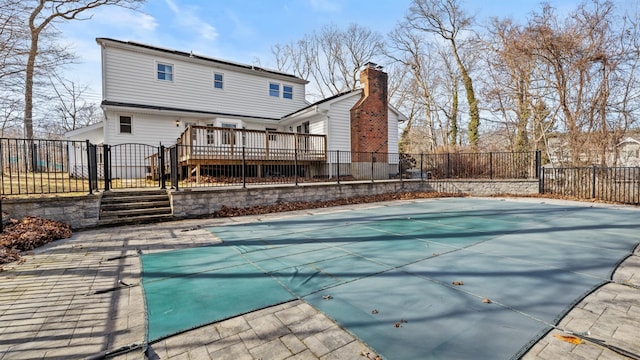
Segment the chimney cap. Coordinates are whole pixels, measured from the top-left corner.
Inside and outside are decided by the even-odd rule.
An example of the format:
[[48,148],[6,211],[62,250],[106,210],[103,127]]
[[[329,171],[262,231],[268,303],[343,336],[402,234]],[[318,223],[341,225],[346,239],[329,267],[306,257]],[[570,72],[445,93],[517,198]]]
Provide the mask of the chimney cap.
[[372,68],[376,70],[382,70],[383,68],[383,66],[381,66],[375,63],[371,62],[367,62],[365,65],[365,67]]

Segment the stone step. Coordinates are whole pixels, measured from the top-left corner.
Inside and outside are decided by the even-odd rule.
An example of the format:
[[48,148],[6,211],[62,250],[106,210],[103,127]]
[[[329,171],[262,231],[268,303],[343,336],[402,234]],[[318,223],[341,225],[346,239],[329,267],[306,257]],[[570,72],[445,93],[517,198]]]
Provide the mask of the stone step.
[[98,226],[113,226],[126,225],[139,224],[160,222],[173,220],[172,215],[159,214],[157,215],[153,215],[131,216],[123,218],[107,218],[98,220]]
[[165,198],[155,201],[133,202],[125,202],[103,203],[101,205],[101,209],[103,212],[123,210],[140,209],[165,208],[170,208],[170,201]]
[[154,190],[125,190],[107,191],[102,193],[102,197],[112,197],[133,196],[157,195],[167,195],[167,190],[156,189]]
[[172,210],[168,193],[164,190],[156,190],[139,189],[135,190],[122,190],[110,191],[103,193],[101,200],[99,226],[146,223],[172,220]]
[[133,203],[151,202],[158,201],[168,201],[168,194],[162,195],[150,195],[128,196],[118,196],[102,197],[101,202],[103,204]]
[[138,208],[122,209],[107,211],[101,209],[100,219],[115,218],[122,218],[139,216],[150,215],[172,215],[171,206],[166,207],[144,208]]

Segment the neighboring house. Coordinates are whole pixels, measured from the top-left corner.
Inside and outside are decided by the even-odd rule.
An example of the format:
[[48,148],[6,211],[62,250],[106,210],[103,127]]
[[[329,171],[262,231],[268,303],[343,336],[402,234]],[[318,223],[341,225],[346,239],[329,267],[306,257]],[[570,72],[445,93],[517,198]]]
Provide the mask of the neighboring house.
[[616,166],[631,167],[640,167],[640,141],[637,140],[631,137],[627,137],[617,144],[618,156],[617,162]]
[[[640,166],[640,142],[635,137],[629,136],[614,145],[607,146],[606,159],[608,166],[623,167],[636,167]],[[561,137],[554,137],[548,140],[548,149],[550,157],[550,166],[554,167],[573,166],[572,162],[571,154],[567,140]],[[579,156],[579,160],[583,163],[582,166],[588,166],[600,164],[601,152],[597,147],[585,142],[582,150]]]
[[[181,163],[199,174],[201,167],[222,163],[233,165],[233,161],[240,161],[239,148],[251,149],[256,161],[269,161],[289,159],[287,151],[307,152],[307,164],[335,161],[336,151],[368,154],[371,162],[371,152],[395,154],[376,158],[377,166],[387,165],[379,171],[387,175],[397,168],[398,136],[398,123],[407,118],[387,103],[387,74],[374,64],[367,64],[361,74],[362,89],[347,92],[310,104],[305,99],[307,81],[290,74],[143,44],[98,37],[97,42],[102,47],[102,83],[104,119],[101,123],[66,133],[69,140],[89,140],[95,144],[117,145],[131,143],[171,146],[187,146],[181,154]],[[349,162],[366,161],[353,155],[348,158]],[[278,149],[282,155],[279,159],[274,149]]]

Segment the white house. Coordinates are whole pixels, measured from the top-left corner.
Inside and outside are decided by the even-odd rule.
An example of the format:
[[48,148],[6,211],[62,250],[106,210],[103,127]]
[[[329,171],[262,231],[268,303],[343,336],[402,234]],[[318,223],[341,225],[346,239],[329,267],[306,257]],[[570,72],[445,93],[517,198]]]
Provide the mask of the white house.
[[[233,153],[240,148],[261,149],[264,156],[266,149],[300,149],[324,153],[322,160],[330,162],[334,151],[398,153],[398,123],[407,118],[386,102],[386,74],[373,64],[369,64],[361,73],[362,89],[347,92],[310,104],[305,99],[307,81],[293,75],[257,67],[139,43],[98,37],[97,42],[102,48],[102,86],[104,119],[101,123],[66,133],[69,140],[89,140],[95,144],[118,145],[122,144],[173,145],[207,146],[206,153]],[[369,110],[358,110],[356,105],[371,103],[376,96],[379,102],[384,99],[383,104],[369,106]],[[377,161],[392,166],[398,162],[396,155]],[[370,131],[372,126],[384,133],[384,139]],[[376,142],[375,146],[367,145],[372,141]],[[200,161],[194,167],[204,164]]]
[[619,152],[616,165],[626,167],[636,167],[640,166],[640,141],[637,140],[631,137],[627,137],[617,144],[617,151]]

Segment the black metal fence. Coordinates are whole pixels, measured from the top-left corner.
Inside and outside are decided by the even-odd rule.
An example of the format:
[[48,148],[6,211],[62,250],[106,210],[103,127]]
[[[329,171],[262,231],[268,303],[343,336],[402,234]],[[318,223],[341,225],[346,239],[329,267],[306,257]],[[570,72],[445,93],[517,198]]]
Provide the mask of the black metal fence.
[[0,138],[0,178],[2,185],[2,195],[47,194],[72,193],[76,192],[83,193],[91,192],[98,188],[97,175],[92,178],[89,177],[96,169],[89,169],[92,163],[95,168],[96,158],[89,159],[89,147],[96,148],[87,141],[35,140]]
[[640,205],[640,167],[601,167],[594,166],[590,167],[562,168],[541,168],[540,193],[554,194],[582,199],[593,199],[625,204]]
[[177,145],[169,147],[140,144],[97,145],[84,141],[0,139],[0,177],[2,181],[2,195],[21,195],[75,193],[90,193],[100,190],[149,187],[162,188],[245,186],[276,184],[292,184],[320,182],[376,181],[419,179],[466,179],[473,178],[496,179],[538,179],[540,159],[538,152],[451,153],[447,154],[412,154],[329,151],[319,153],[303,147],[288,149],[270,149],[266,152],[258,148],[242,148],[227,152],[207,146]]

